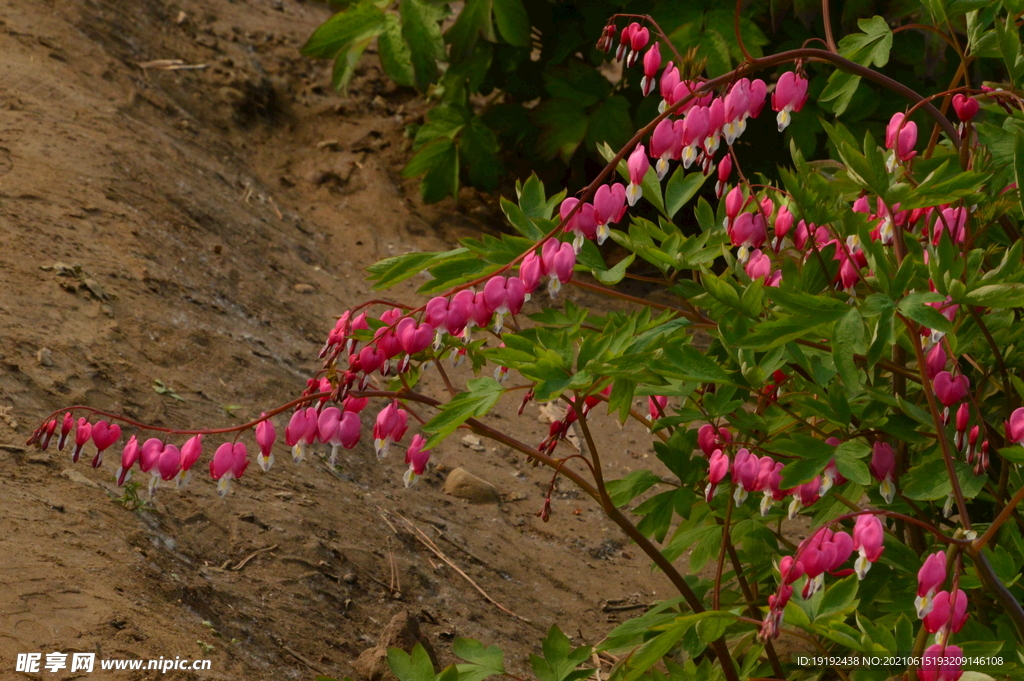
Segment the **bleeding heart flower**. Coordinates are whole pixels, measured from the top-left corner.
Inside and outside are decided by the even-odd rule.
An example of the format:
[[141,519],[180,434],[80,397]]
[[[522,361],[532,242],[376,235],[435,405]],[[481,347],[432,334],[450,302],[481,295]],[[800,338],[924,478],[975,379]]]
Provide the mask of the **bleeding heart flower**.
[[76,464],[80,457],[85,444],[91,440],[92,432],[92,426],[85,417],[80,417],[77,423],[77,427],[75,433],[75,439],[76,445],[72,453],[72,462]]
[[116,474],[117,486],[123,486],[125,482],[129,480],[131,476],[131,470],[138,458],[140,453],[140,447],[134,434],[129,439],[124,448],[121,459],[121,464]]
[[791,122],[791,112],[800,112],[807,98],[808,81],[794,72],[786,71],[779,79],[772,97],[772,106],[774,111],[778,112],[777,119],[779,133],[783,131]]
[[431,450],[423,450],[426,440],[421,434],[416,434],[413,438],[411,443],[406,453],[405,462],[410,466],[403,477],[406,488],[415,483],[418,477],[424,473],[426,464],[429,461]]
[[656,75],[661,65],[661,57],[659,45],[656,41],[643,57],[643,65],[644,75],[641,81],[641,89],[642,93],[645,97],[656,88]]
[[922,656],[922,662],[917,674],[919,681],[959,681],[963,673],[959,661],[963,659],[963,652],[961,648],[955,645],[945,645],[937,643],[928,647]]
[[879,559],[884,550],[883,544],[884,540],[884,527],[876,514],[862,514],[857,517],[852,537],[853,541],[853,548],[859,552],[859,557],[855,563],[855,569],[859,579],[863,579],[873,563]]
[[954,377],[949,371],[942,371],[936,375],[933,382],[933,386],[936,396],[939,400],[947,409],[951,406],[961,401],[968,393],[970,382],[968,378],[962,374]]
[[929,555],[926,559],[918,573],[918,587],[915,602],[919,618],[924,618],[931,610],[933,606],[933,597],[946,580],[946,557],[943,551],[938,551]]
[[101,420],[95,423],[92,427],[91,437],[94,444],[96,446],[97,452],[92,462],[92,468],[98,468],[102,463],[102,456],[103,452],[117,441],[121,435],[121,430],[119,425],[115,424],[109,424],[107,421]]
[[956,112],[958,117],[962,122],[966,122],[974,118],[980,110],[980,106],[978,101],[972,97],[968,97],[961,93],[959,93],[953,96],[952,103],[953,107]]
[[628,158],[627,166],[630,178],[630,182],[626,190],[626,198],[629,206],[634,206],[636,202],[642,195],[642,189],[641,185],[650,165],[647,154],[646,149],[643,144],[638,144]]
[[923,625],[928,632],[933,634],[940,633],[946,634],[951,633],[959,633],[966,622],[968,602],[966,593],[961,589],[957,589],[955,598],[951,604],[950,591],[940,591],[934,597],[932,610],[923,618]]
[[260,453],[256,458],[258,464],[264,472],[269,471],[274,461],[274,455],[272,451],[273,446],[276,440],[276,431],[270,419],[265,419],[266,414],[261,412],[261,418],[264,418],[256,427],[255,432],[255,439],[260,449]]

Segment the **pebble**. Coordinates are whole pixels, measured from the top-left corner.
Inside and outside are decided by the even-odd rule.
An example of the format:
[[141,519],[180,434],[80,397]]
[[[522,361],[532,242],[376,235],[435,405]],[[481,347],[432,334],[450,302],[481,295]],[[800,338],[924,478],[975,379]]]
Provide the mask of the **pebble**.
[[444,487],[444,492],[449,495],[476,503],[498,503],[500,496],[496,488],[488,482],[476,476],[462,468],[454,468],[447,477]]

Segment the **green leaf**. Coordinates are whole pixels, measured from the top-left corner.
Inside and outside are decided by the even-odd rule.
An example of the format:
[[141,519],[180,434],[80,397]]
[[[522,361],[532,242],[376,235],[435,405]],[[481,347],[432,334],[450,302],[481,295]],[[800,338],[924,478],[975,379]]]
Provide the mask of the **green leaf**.
[[422,0],[401,0],[400,7],[402,18],[402,35],[409,47],[411,61],[414,67],[416,87],[424,92],[429,85],[437,80],[438,75],[437,60],[445,58],[444,46],[436,11]]
[[389,668],[400,681],[434,681],[434,668],[429,656],[421,644],[417,643],[410,655],[399,648],[388,648],[387,659]]
[[355,42],[337,55],[332,71],[332,82],[337,92],[346,91],[357,64],[364,51],[374,39],[371,36]]
[[452,140],[440,138],[423,149],[410,162],[406,170],[421,153],[432,147],[440,147],[439,151],[430,157],[433,162],[422,181],[420,187],[421,197],[425,203],[435,203],[450,195],[457,196],[459,184],[459,157],[457,147]]
[[861,381],[859,371],[856,365],[854,355],[865,351],[865,339],[864,322],[857,307],[853,307],[836,323],[833,331],[832,342],[833,359],[836,367],[844,383],[851,394],[855,395],[861,393]]
[[491,676],[506,674],[503,664],[503,652],[499,647],[495,646],[484,647],[479,641],[463,638],[456,638],[452,647],[452,652],[458,657],[470,663],[456,665],[459,672],[458,681],[480,681]]
[[926,304],[928,302],[941,302],[945,298],[939,294],[928,292],[917,292],[908,295],[901,300],[897,307],[902,313],[926,327],[945,333],[949,333],[953,330],[950,322],[936,309]]
[[463,130],[459,138],[459,156],[461,164],[467,168],[469,180],[473,186],[484,191],[492,191],[497,188],[503,168],[499,157],[500,145],[496,136],[484,123],[480,116],[474,116]]
[[490,0],[467,0],[455,23],[448,30],[445,35],[447,41],[451,46],[451,57],[453,62],[461,62],[468,59],[472,56],[478,40],[482,37],[487,41],[495,42],[496,38],[491,18],[492,5]]
[[1024,131],[1017,127],[1014,142],[1013,158],[1014,160],[1014,176],[1018,189],[1017,193],[1018,199],[1022,212],[1024,212],[1024,180]]
[[543,102],[531,111],[531,120],[542,130],[537,142],[536,153],[543,160],[550,160],[558,156],[567,164],[587,135],[588,118],[586,113],[577,102],[557,97]]
[[363,0],[362,2],[334,15],[316,29],[301,50],[304,55],[315,58],[332,58],[352,43],[374,37],[382,33],[386,28],[384,12],[370,0]]
[[999,284],[982,286],[967,293],[964,302],[971,305],[996,308],[1015,308],[1024,307],[1024,284],[1015,283],[1011,284]]
[[548,206],[544,184],[534,172],[529,177],[521,187],[517,181],[517,191],[519,203],[524,215],[530,218],[549,219],[552,214],[551,208]]
[[819,605],[817,619],[830,614],[844,610],[852,604],[858,591],[859,581],[857,575],[851,575],[830,586],[825,593]]
[[888,61],[893,39],[892,32],[884,18],[880,16],[875,16],[869,19],[858,20],[858,26],[863,33],[848,35],[841,39],[838,46],[842,55],[864,66],[884,67]]
[[503,391],[501,384],[493,378],[485,377],[467,381],[468,391],[458,394],[441,407],[441,411],[421,427],[421,431],[432,434],[424,446],[425,450],[435,446],[470,418],[483,416],[496,404]]
[[402,26],[398,16],[389,12],[385,17],[385,26],[383,31],[378,37],[378,49],[381,65],[388,77],[399,86],[411,87],[416,84],[414,71],[409,47],[402,36]]
[[624,97],[616,95],[606,99],[589,112],[587,119],[587,130],[585,136],[586,146],[591,150],[596,150],[599,143],[604,142],[617,149],[622,146],[630,139],[630,131],[634,129],[630,109],[629,101]]
[[716,383],[732,383],[729,375],[715,362],[691,345],[665,346],[663,350],[665,359],[676,371],[672,372],[674,377],[683,380]]
[[622,507],[654,485],[660,483],[661,479],[649,470],[641,469],[632,472],[622,479],[609,481],[607,487],[609,496],[616,507]]
[[835,71],[831,75],[818,99],[819,103],[832,102],[831,109],[836,116],[840,116],[847,108],[858,88],[861,77],[839,71]]
[[494,21],[502,38],[509,43],[518,47],[530,47],[530,21],[526,10],[521,0],[493,0]]
[[543,658],[532,654],[530,656],[531,664],[535,674],[540,681],[576,681],[588,677],[593,673],[594,669],[580,670],[575,669],[581,664],[591,657],[592,650],[589,646],[583,646],[573,649],[569,640],[556,625],[552,626],[542,644]]
[[613,267],[607,270],[591,269],[592,274],[600,283],[608,285],[614,285],[619,283],[623,279],[628,268],[635,259],[635,254],[629,254]]
[[701,172],[685,173],[682,167],[678,167],[673,174],[666,187],[665,194],[666,213],[671,218],[696,195],[706,179],[705,175]]
[[370,275],[367,279],[375,282],[373,290],[385,289],[413,276],[425,269],[446,259],[467,252],[467,249],[457,249],[453,251],[413,253],[397,256],[380,261],[366,268]]

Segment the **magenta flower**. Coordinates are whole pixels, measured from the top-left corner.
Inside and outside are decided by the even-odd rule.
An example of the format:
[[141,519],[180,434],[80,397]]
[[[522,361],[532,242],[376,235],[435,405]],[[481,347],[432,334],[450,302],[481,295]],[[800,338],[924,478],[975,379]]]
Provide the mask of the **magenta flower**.
[[716,449],[709,458],[709,465],[708,484],[705,490],[705,497],[709,502],[716,492],[717,486],[725,477],[728,473],[730,463],[728,457],[720,449]]
[[963,673],[961,666],[956,662],[964,656],[961,648],[955,645],[944,645],[937,643],[927,647],[922,657],[922,662],[917,674],[919,681],[959,681]]
[[117,485],[121,486],[131,478],[131,470],[138,458],[140,453],[140,448],[135,435],[130,437],[123,450],[121,460],[121,464],[116,474]]
[[950,592],[946,591],[938,592],[934,597],[932,610],[923,620],[924,626],[928,632],[934,634],[939,633],[945,635],[952,633],[959,633],[967,619],[967,613],[968,601],[966,593],[961,589],[957,589],[955,598],[951,604]]
[[389,404],[378,414],[373,431],[375,449],[379,460],[386,456],[392,442],[399,442],[407,429],[408,413],[399,407],[396,400]]
[[932,241],[933,245],[938,245],[944,232],[948,234],[953,243],[960,244],[964,243],[966,232],[966,222],[968,214],[967,208],[962,207],[957,208],[946,208],[940,212],[933,226],[933,237]]
[[741,185],[737,185],[727,193],[725,198],[726,218],[725,225],[727,229],[731,227],[739,215],[746,203]]
[[770,258],[759,249],[752,252],[746,264],[745,269],[746,274],[753,280],[761,278],[766,278],[770,275],[772,268],[772,264]]
[[682,133],[684,125],[683,121],[677,121],[678,127],[670,119],[666,118],[659,123],[652,134],[650,142],[650,151],[651,157],[657,159],[655,169],[659,180],[664,179],[669,168],[668,160],[672,158],[678,158],[681,153],[682,145]]
[[597,189],[594,198],[594,215],[597,224],[596,239],[598,245],[602,245],[607,238],[610,232],[609,224],[614,224],[621,220],[626,210],[626,189],[620,182],[610,185],[603,185]]
[[716,197],[721,199],[728,182],[731,175],[733,165],[732,162],[731,154],[726,154],[719,163],[717,170],[717,181],[715,187]]
[[177,446],[170,444],[166,444],[160,453],[157,462],[157,468],[160,477],[164,482],[168,482],[176,477],[179,473],[181,469],[181,454],[180,450]]
[[926,372],[930,380],[934,380],[939,373],[943,372],[948,361],[948,357],[941,343],[936,343],[927,354],[925,360]]
[[[534,251],[530,251],[524,258],[520,265],[520,277],[524,283],[527,294],[532,293],[538,286],[543,273],[542,262],[540,256]],[[430,303],[434,303],[435,298],[428,303],[427,312],[429,315],[430,307]],[[427,322],[429,325],[429,318]]]
[[[648,396],[648,403],[650,420],[654,421],[662,417],[665,412],[668,400],[668,396]],[[589,406],[585,409],[589,412]]]
[[958,117],[963,123],[973,119],[981,109],[978,101],[972,97],[968,97],[961,93],[959,93],[953,96],[952,103],[953,107],[956,112]]
[[102,458],[103,452],[115,443],[121,437],[121,429],[119,425],[115,424],[111,424],[104,420],[100,420],[93,425],[91,431],[91,438],[97,450],[96,454],[92,462],[92,467],[97,468],[102,465]]
[[743,264],[749,258],[749,248],[757,249],[764,243],[767,237],[767,232],[764,217],[759,213],[746,212],[741,214],[736,218],[728,229],[728,234],[733,246],[738,246],[737,260]]
[[60,431],[60,434],[57,447],[59,451],[63,451],[68,439],[70,433],[74,426],[74,420],[70,412],[66,412],[63,418]]
[[892,446],[887,443],[876,441],[873,446],[873,452],[869,467],[872,474],[880,483],[879,492],[887,503],[891,503],[895,493],[894,479],[895,475],[895,456]]
[[743,78],[734,83],[724,100],[724,123],[722,132],[727,144],[731,145],[744,130],[746,125],[746,119],[749,115],[750,103],[750,79]]
[[[726,121],[724,100],[721,98],[715,98],[708,107],[708,123],[706,135],[703,145],[706,155],[710,157],[714,155],[719,147],[721,131],[724,126]],[[684,156],[684,167],[689,167]]]
[[[701,106],[692,108],[683,121],[677,121],[673,128],[680,137],[680,159],[687,170],[697,158],[702,144],[706,150],[712,131],[712,108],[717,114],[717,126],[714,133],[714,145],[717,150],[718,136],[717,130],[722,126],[722,106],[711,108]],[[717,104],[721,105],[721,100],[716,100]]]
[[663,113],[665,109],[679,100],[674,99],[674,94],[675,88],[681,83],[681,77],[678,68],[670,61],[666,66],[662,74],[659,90],[663,101],[659,104],[659,113]]
[[766,516],[776,501],[780,501],[790,494],[791,490],[781,488],[782,477],[781,472],[785,465],[780,462],[776,462],[769,456],[763,456],[760,461],[760,469],[757,483],[757,487],[763,491],[763,496],[760,506],[760,512],[762,516]]
[[735,456],[732,468],[732,475],[735,483],[734,500],[738,508],[746,499],[749,492],[758,491],[757,483],[760,471],[760,460],[756,455],[752,455],[746,448],[741,448]]
[[626,189],[626,198],[629,206],[634,206],[636,202],[642,195],[642,189],[641,185],[646,174],[650,166],[644,145],[638,144],[629,157],[627,164],[630,179],[630,183]]
[[202,455],[202,435],[198,434],[191,438],[182,446],[180,454],[180,474],[177,479],[177,483],[180,488],[186,486],[190,478],[190,472],[192,468]]
[[426,440],[422,435],[417,434],[413,438],[411,443],[406,453],[405,462],[410,466],[403,477],[406,488],[410,486],[416,482],[417,478],[423,474],[430,457],[431,450],[423,450]]
[[887,127],[886,138],[886,149],[895,150],[888,163],[890,172],[894,169],[896,160],[905,162],[917,155],[914,149],[917,139],[917,128],[916,123],[905,119],[904,113],[896,112],[891,118]]
[[248,465],[247,451],[245,445],[240,443],[223,443],[216,451],[209,465],[211,477],[218,482],[217,488],[220,495],[225,496],[229,490],[231,480],[240,478],[244,473]]
[[915,601],[919,618],[924,618],[932,609],[934,596],[946,579],[946,557],[943,551],[937,551],[926,558],[918,573],[918,582],[917,597]]
[[[274,456],[272,450],[274,444],[276,440],[276,431],[272,423],[268,418],[258,423],[255,429],[255,439],[260,449],[260,454],[257,455],[257,463],[264,472],[269,471],[274,461]],[[261,412],[261,418],[266,417]]]
[[72,462],[76,464],[80,457],[84,447],[91,439],[92,435],[92,426],[85,417],[80,417],[77,423],[77,427],[75,433],[75,441],[76,445],[72,453]]
[[877,561],[883,553],[884,527],[876,514],[862,514],[856,518],[853,534],[853,548],[859,552],[859,556],[855,563],[855,570],[858,575],[859,579],[863,579],[873,563]]
[[661,66],[661,57],[659,45],[656,41],[646,53],[643,58],[643,69],[645,74],[641,80],[641,86],[642,94],[646,96],[655,89],[657,80],[656,75]]
[[1014,410],[1006,423],[1006,428],[1007,440],[1017,444],[1024,445],[1024,407]]
[[777,119],[779,133],[783,131],[791,122],[791,113],[800,111],[805,103],[807,98],[808,81],[794,72],[786,71],[779,79],[772,97],[772,106],[774,111],[778,112]]
[[628,68],[634,66],[638,58],[640,53],[648,43],[650,38],[649,31],[646,27],[640,27],[632,32],[630,39],[630,50],[626,63]]
[[[549,295],[554,298],[560,290],[562,284],[566,283],[571,279],[575,262],[575,252],[572,245],[552,239],[544,243],[542,248],[541,263],[543,273],[549,277],[548,288]],[[622,184],[616,185],[621,188]]]
[[961,401],[968,393],[970,383],[969,378],[961,374],[955,377],[948,371],[942,371],[936,375],[933,382],[933,386],[936,396],[942,404],[946,407],[947,411],[949,407]]
[[801,507],[808,507],[814,504],[820,497],[821,480],[820,476],[815,476],[811,481],[797,486],[791,492],[793,497],[788,510],[788,516],[791,520],[795,518]]
[[731,435],[726,428],[716,428],[710,424],[705,424],[698,429],[698,445],[702,450],[705,456],[709,457],[713,454],[715,450],[728,445],[731,443]]
[[803,565],[800,561],[796,560],[791,556],[784,556],[779,563],[779,569],[781,578],[784,585],[792,584],[805,574],[805,570]]

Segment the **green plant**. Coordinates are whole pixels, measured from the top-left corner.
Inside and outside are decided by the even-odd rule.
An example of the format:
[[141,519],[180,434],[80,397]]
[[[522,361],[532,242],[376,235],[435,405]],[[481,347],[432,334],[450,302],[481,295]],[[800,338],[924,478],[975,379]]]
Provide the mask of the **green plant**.
[[[379,63],[392,82],[428,93],[433,105],[423,125],[412,128],[412,157],[404,172],[407,177],[422,177],[421,194],[428,203],[456,194],[461,184],[494,191],[507,168],[520,177],[541,166],[544,181],[565,182],[567,167],[573,169],[567,184],[578,189],[602,142],[616,148],[627,142],[629,131],[647,124],[656,114],[656,98],[643,98],[637,88],[639,76],[617,70],[594,45],[608,17],[619,11],[651,16],[665,31],[665,43],[694,63],[704,63],[709,77],[721,76],[749,57],[805,45],[815,39],[814,24],[824,25],[819,5],[758,0],[744,4],[736,34],[733,10],[709,0],[682,3],[671,0],[638,0],[627,5],[609,0],[581,3],[564,0],[472,0],[455,16],[451,2],[361,0],[333,4],[339,11],[316,31],[302,50],[308,56],[335,60],[334,85],[344,92],[365,49],[376,39]],[[860,62],[871,63],[883,73],[902,82],[914,82],[925,96],[943,91],[958,74],[959,58],[939,34],[919,28],[920,6],[913,2],[866,3],[845,3],[842,13],[826,22],[849,33],[834,49]],[[887,119],[883,114],[899,104],[898,95],[859,81],[859,77],[838,72],[829,78],[812,80],[812,100],[782,137],[762,126],[749,134],[760,155],[737,149],[748,171],[776,175],[772,157],[787,153],[792,139],[808,158],[827,140],[818,116],[841,113],[856,136],[869,127],[879,131]],[[981,3],[953,3],[948,12],[936,5],[934,22],[962,21],[963,14]],[[862,34],[857,31],[857,12],[885,13]],[[969,61],[977,78],[1000,78],[986,64]],[[890,23],[902,34],[899,50],[890,55]],[[997,45],[988,37],[978,53],[990,58]]]
[[[341,315],[326,340],[322,365],[300,396],[249,423],[217,430],[172,431],[80,405],[64,415],[59,443],[63,447],[79,411],[144,429],[194,437],[180,449],[156,438],[124,448],[122,471],[136,463],[172,481],[199,460],[202,436],[231,434],[209,463],[222,492],[247,469],[249,452],[237,435],[254,428],[261,468],[271,468],[275,415],[291,414],[284,438],[298,462],[314,443],[351,448],[359,442],[361,412],[372,398],[384,401],[372,435],[379,455],[405,438],[410,416],[419,426],[405,453],[407,486],[423,474],[436,444],[461,429],[495,440],[545,466],[578,486],[670,580],[680,594],[608,633],[598,648],[619,656],[611,681],[838,677],[866,681],[901,675],[926,681],[957,681],[965,670],[1005,678],[1022,678],[1024,525],[1017,508],[1024,497],[1024,357],[1019,330],[1024,302],[1024,100],[1017,85],[1024,72],[1018,8],[987,2],[929,0],[915,11],[926,31],[957,47],[960,61],[950,88],[926,97],[878,70],[903,37],[881,17],[860,20],[858,33],[757,57],[713,78],[698,75],[699,62],[679,55],[665,68],[657,50],[672,51],[663,28],[649,17],[615,15],[597,44],[610,50],[620,38],[645,76],[665,85],[663,110],[619,148],[599,145],[608,163],[578,196],[548,192],[537,175],[516,184],[517,201],[501,202],[514,234],[465,238],[452,251],[398,255],[368,268],[377,290],[429,271],[424,304],[370,300]],[[865,81],[904,99],[882,131],[857,132],[830,116],[818,121],[829,141],[813,159],[791,138],[788,159],[775,158],[777,179],[750,173],[736,150],[769,104],[779,129],[796,124],[814,93],[827,104],[850,96],[846,111],[855,111]],[[591,425],[603,417],[649,431],[657,464],[610,481]],[[461,641],[454,652],[469,663],[436,673],[421,650],[389,656],[400,681],[461,681],[505,674],[499,650]],[[536,446],[489,424],[485,417],[502,400],[560,402],[566,412]],[[552,629],[533,671],[543,681],[583,678],[585,655]],[[524,313],[527,297],[572,286],[619,300],[624,310],[587,309],[569,301]],[[780,636],[821,653],[808,665],[775,649]],[[443,368],[445,359],[467,360],[477,377],[460,384]],[[44,419],[29,442],[45,447],[59,424],[59,411]],[[418,378],[427,365],[440,373],[446,390],[426,395]],[[113,427],[101,419],[90,428],[99,449],[110,446]],[[561,442],[578,426],[586,453],[568,452]],[[717,206],[697,193],[713,173]],[[971,72],[1000,78],[998,88],[966,79]],[[791,65],[770,85],[757,77]],[[549,497],[537,512],[546,522],[552,513]],[[84,417],[75,436],[90,433]]]

